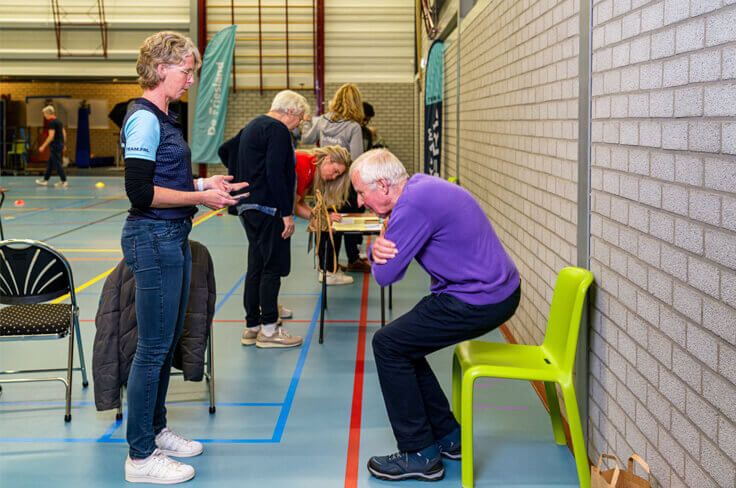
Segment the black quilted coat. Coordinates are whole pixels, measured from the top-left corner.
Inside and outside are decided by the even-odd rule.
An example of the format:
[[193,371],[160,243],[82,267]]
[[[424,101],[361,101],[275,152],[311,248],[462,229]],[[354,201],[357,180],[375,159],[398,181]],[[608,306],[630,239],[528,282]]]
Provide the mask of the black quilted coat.
[[[101,294],[95,322],[97,328],[94,341],[92,369],[93,370],[95,401],[97,411],[118,408],[120,404],[120,386],[126,383],[137,345],[137,327],[135,309],[135,276],[122,260],[105,281]],[[208,337],[207,332],[213,321],[216,298],[216,291],[213,262],[207,248],[198,242],[189,240],[192,256],[192,268],[190,292],[182,333],[175,350],[173,361],[174,367],[181,369],[185,380],[201,381],[203,377],[205,355]]]

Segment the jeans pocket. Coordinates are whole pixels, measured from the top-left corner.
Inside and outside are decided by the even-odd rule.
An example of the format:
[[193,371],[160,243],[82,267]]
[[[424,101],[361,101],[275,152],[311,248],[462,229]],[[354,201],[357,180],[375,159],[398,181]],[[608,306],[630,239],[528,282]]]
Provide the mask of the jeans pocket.
[[131,236],[127,236],[124,234],[121,239],[121,247],[123,254],[123,258],[127,266],[134,272],[136,268],[135,249],[136,245],[136,241],[135,237]]

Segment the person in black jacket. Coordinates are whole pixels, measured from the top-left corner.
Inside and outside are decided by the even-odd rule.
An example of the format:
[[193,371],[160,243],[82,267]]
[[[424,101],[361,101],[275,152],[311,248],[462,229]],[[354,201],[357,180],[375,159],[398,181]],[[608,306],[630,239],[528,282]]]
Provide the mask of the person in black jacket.
[[269,112],[250,121],[241,132],[238,148],[237,167],[230,170],[235,176],[234,181],[248,182],[250,195],[237,204],[237,210],[249,242],[247,271],[245,283],[244,302],[246,313],[246,325],[241,342],[245,345],[254,344],[263,348],[299,347],[303,341],[302,337],[292,336],[277,326],[279,315],[277,300],[280,287],[280,278],[288,275],[290,271],[290,238],[294,231],[293,213],[294,209],[296,184],[296,162],[291,133],[309,113],[309,105],[304,97],[289,89],[276,94]]

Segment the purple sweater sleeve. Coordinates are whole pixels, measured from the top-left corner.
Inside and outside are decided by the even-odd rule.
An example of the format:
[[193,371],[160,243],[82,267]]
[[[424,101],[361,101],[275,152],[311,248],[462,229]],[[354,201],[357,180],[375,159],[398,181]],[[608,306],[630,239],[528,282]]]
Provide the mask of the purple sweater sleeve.
[[395,243],[398,252],[394,258],[388,260],[386,264],[373,264],[370,249],[368,253],[372,263],[372,273],[378,284],[383,287],[390,285],[402,279],[413,258],[420,252],[432,235],[434,229],[431,222],[420,210],[407,205],[394,210],[390,218],[384,237]]

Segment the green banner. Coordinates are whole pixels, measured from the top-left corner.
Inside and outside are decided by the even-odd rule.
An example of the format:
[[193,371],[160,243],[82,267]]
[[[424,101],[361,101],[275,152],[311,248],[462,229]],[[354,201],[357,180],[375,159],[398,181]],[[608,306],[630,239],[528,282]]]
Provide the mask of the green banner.
[[225,119],[230,79],[237,26],[231,25],[217,33],[208,44],[204,56],[197,96],[191,144],[193,163],[220,163],[217,151],[224,139]]

